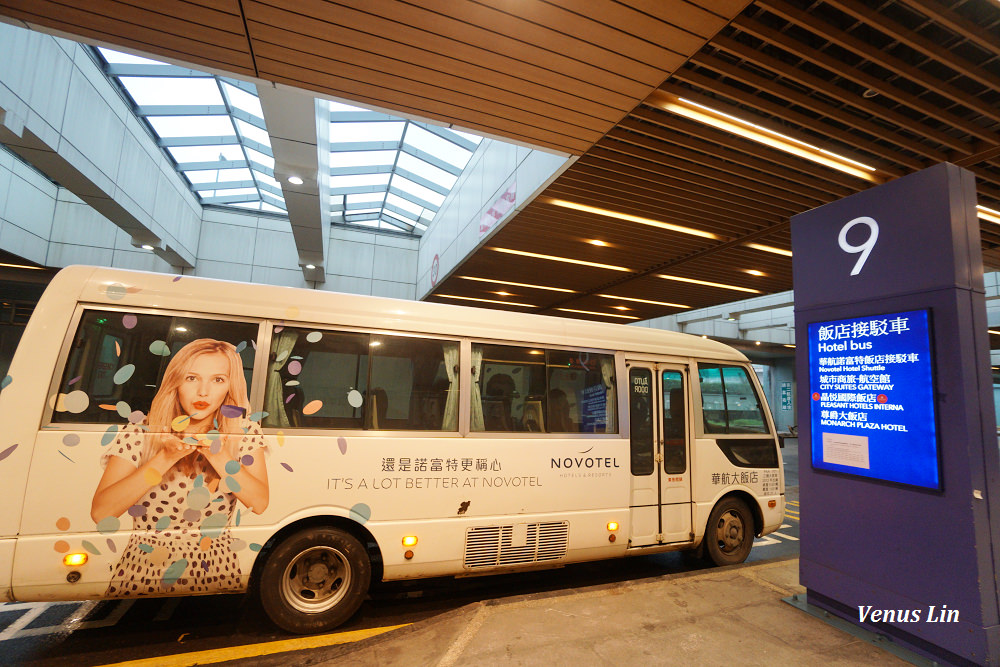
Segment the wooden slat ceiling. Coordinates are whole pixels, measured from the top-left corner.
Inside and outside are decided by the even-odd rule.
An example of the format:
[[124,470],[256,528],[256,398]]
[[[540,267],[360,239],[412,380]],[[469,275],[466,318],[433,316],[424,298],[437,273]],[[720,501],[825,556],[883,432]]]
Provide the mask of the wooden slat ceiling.
[[[0,0],[0,14],[39,27],[216,70],[265,79],[579,156],[578,160],[449,276],[443,278],[428,299],[489,306],[486,302],[456,301],[455,296],[533,305],[496,307],[618,322],[613,314],[644,319],[682,311],[679,307],[605,298],[603,294],[698,308],[747,298],[751,292],[665,279],[661,275],[707,281],[768,293],[791,289],[791,258],[747,247],[751,242],[788,250],[790,216],[872,186],[869,182],[672,113],[663,104],[682,97],[875,167],[881,183],[946,160],[975,171],[981,205],[1000,210],[1000,5],[993,0],[757,0],[589,0],[429,0],[301,1],[197,0],[170,3],[115,0],[90,0],[84,4],[49,0]],[[712,233],[710,238],[558,206],[557,199]],[[1000,267],[1000,225],[982,222],[984,256],[989,266]],[[510,254],[496,249],[530,252],[621,267],[617,270]],[[468,277],[562,288],[573,293],[482,282]]]
[[[792,289],[790,257],[748,248],[750,242],[790,250],[789,217],[872,186],[869,182],[664,110],[663,102],[682,97],[877,168],[880,183],[947,160],[975,171],[981,205],[1000,210],[1000,3],[968,0],[759,0],[749,6],[522,211],[435,289],[432,299],[456,303],[454,296],[532,303],[531,312],[615,321],[622,315],[646,319],[685,310],[597,296],[607,294],[699,308],[748,298],[752,293],[662,279],[663,274],[753,289],[765,294]],[[553,205],[552,200],[563,200],[712,232],[720,238],[707,239]],[[630,268],[629,273],[501,253],[490,248],[514,249]],[[1000,267],[1000,225],[981,221],[984,255],[988,266]],[[576,290],[574,294],[467,280],[464,275]],[[605,314],[593,315],[565,312],[561,308]],[[589,245],[588,240],[602,240],[608,246]]]

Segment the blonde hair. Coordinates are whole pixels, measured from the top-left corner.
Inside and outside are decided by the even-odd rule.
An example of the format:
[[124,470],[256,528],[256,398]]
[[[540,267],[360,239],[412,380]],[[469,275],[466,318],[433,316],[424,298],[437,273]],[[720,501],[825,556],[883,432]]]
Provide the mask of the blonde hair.
[[[175,418],[186,414],[180,403],[178,391],[183,379],[197,358],[207,354],[221,354],[226,357],[229,367],[229,389],[223,404],[243,409],[243,416],[228,417],[219,409],[212,418],[221,434],[241,434],[245,418],[250,408],[242,362],[234,346],[227,342],[205,338],[192,341],[179,350],[169,362],[156,395],[153,399],[146,420],[150,433],[143,455],[143,462],[148,461],[160,451],[173,432],[171,424]],[[208,477],[214,476],[214,470],[200,455],[188,457],[177,463],[177,467],[184,473],[203,472]],[[236,458],[236,443],[240,439],[222,435],[223,446],[229,458]]]

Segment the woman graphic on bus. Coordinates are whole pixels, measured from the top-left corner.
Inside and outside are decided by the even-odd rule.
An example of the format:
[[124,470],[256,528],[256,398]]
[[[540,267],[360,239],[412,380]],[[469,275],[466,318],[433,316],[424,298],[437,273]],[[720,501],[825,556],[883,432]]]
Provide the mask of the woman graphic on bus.
[[259,425],[246,419],[250,405],[241,361],[233,344],[206,338],[187,343],[170,361],[144,422],[124,426],[101,460],[105,470],[93,497],[91,516],[101,526],[127,512],[133,519],[133,534],[112,573],[107,595],[115,597],[227,591],[240,589],[240,570],[235,551],[240,546],[227,529],[238,500],[259,515],[268,505],[268,483],[264,456],[265,447]]

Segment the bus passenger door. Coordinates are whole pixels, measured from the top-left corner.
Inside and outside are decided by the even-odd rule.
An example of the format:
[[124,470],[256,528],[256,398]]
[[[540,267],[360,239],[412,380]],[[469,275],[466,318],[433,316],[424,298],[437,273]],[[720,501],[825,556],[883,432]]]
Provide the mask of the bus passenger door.
[[683,366],[642,362],[628,362],[629,378],[631,496],[631,520],[630,547],[689,541],[691,537],[690,475],[687,432],[685,370]]

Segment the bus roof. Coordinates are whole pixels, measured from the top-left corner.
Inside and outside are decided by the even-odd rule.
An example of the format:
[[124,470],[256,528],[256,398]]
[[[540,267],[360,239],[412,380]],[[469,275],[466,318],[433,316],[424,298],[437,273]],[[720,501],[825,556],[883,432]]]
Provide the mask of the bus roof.
[[78,302],[122,308],[160,308],[198,313],[267,319],[325,326],[329,325],[533,344],[708,358],[722,360],[747,361],[742,353],[722,343],[692,335],[650,328],[462,306],[186,276],[88,266],[71,266],[63,269],[54,277],[36,309],[41,316],[45,316],[47,296],[53,292],[63,299],[75,295]]

